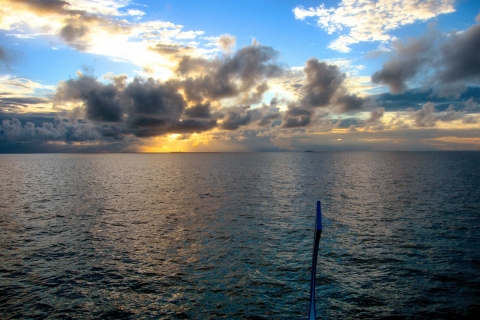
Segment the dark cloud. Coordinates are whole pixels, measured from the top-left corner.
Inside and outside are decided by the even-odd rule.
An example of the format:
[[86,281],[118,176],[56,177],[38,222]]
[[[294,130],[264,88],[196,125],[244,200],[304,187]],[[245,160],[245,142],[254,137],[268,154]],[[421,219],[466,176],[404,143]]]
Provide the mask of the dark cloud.
[[480,25],[475,25],[462,33],[450,35],[450,39],[441,45],[440,50],[442,54],[443,69],[439,75],[439,81],[443,83],[448,83],[467,80],[480,79]]
[[135,78],[133,82],[129,84],[123,92],[125,96],[125,99],[129,99],[133,102],[129,110],[129,116],[133,118],[144,117],[155,118],[159,120],[174,119],[179,119],[183,112],[186,106],[186,102],[182,96],[178,93],[178,88],[170,83],[162,84],[157,82],[151,78],[144,80],[140,78]]
[[423,65],[429,61],[432,56],[430,50],[433,41],[425,41],[430,40],[430,36],[425,39],[421,39],[413,40],[405,45],[399,42],[394,43],[396,51],[396,56],[395,56],[384,64],[381,70],[376,72],[372,75],[371,80],[374,83],[388,85],[392,93],[399,93],[404,91],[407,87],[405,83],[407,80],[416,75]]
[[223,113],[221,128],[228,130],[235,130],[243,126],[251,125],[251,128],[262,129],[271,126],[275,120],[280,119],[282,114],[277,106],[278,102],[278,98],[273,98],[268,106],[266,103],[259,107],[253,109],[249,106],[240,106],[225,108],[219,111],[219,115]]
[[100,138],[101,136],[95,127],[83,122],[64,120],[57,119],[54,123],[49,122],[45,122],[39,127],[31,122],[27,122],[23,125],[18,119],[14,118],[11,120],[3,120],[0,127],[0,141],[59,141],[76,141],[95,140]]
[[235,98],[248,103],[259,102],[268,87],[266,79],[281,75],[283,69],[274,62],[277,54],[272,48],[258,45],[251,45],[240,50],[232,56],[211,60],[192,58],[185,56],[179,64],[178,72],[181,77],[163,83],[150,79],[135,78],[133,82],[127,85],[120,79],[113,84],[104,84],[87,75],[81,75],[76,79],[71,79],[60,84],[55,97],[55,103],[75,101],[82,104],[86,119],[102,123],[118,123],[108,132],[118,130],[119,134],[133,134],[141,137],[162,135],[168,133],[190,133],[210,130],[217,126],[217,120],[222,119],[220,127],[226,130],[234,130],[252,123],[256,125],[267,125],[281,116],[274,99],[274,105],[251,109],[249,105],[233,107],[212,111],[211,102],[217,102],[223,98]]
[[214,128],[217,124],[217,117],[210,112],[210,104],[197,104],[187,109],[187,102],[179,92],[179,88],[175,82],[162,83],[152,79],[135,78],[132,82],[126,85],[122,76],[113,78],[114,84],[103,84],[93,77],[80,74],[77,79],[73,79],[60,83],[54,99],[55,103],[74,102],[81,103],[86,119],[99,123],[105,129],[99,131],[110,136],[119,136],[131,134],[141,137],[157,136],[169,133],[189,133],[200,132]]
[[[239,103],[248,105],[260,102],[264,94],[268,89],[267,79],[284,75],[285,71],[278,64],[274,63],[277,53],[272,48],[254,44],[238,51],[232,56],[214,60],[208,60],[186,56],[180,61],[177,71],[180,78],[171,82],[183,90],[188,101],[199,103],[206,101],[217,101],[224,98],[236,98]],[[367,100],[349,93],[343,84],[346,77],[336,66],[325,63],[313,58],[307,61],[304,70],[306,77],[304,82],[298,90],[301,96],[300,102],[290,102],[282,121],[282,128],[300,127],[310,125],[315,108],[326,108],[337,113],[342,113],[362,110]],[[255,109],[243,108],[241,112],[236,109],[232,109],[224,113],[225,117],[222,121],[222,128],[229,130],[235,130],[252,122],[266,125],[281,117],[280,111],[271,112],[262,107],[261,111]]]
[[250,106],[238,106],[240,107],[229,108],[221,124],[221,128],[227,130],[237,130],[240,126],[244,126],[250,123],[251,119],[251,114],[250,109],[249,111]]
[[383,118],[383,117],[385,110],[383,107],[380,107],[370,113],[370,116],[365,122],[369,124],[373,124],[376,123]]
[[252,121],[255,121],[257,126],[262,127],[268,126],[272,125],[274,121],[280,119],[281,117],[280,109],[277,106],[278,102],[278,98],[272,98],[269,105],[264,104],[260,107],[252,110]]
[[45,123],[53,123],[59,119],[68,119],[68,116],[66,112],[61,112],[55,111],[47,112],[25,113],[20,108],[19,112],[15,112],[15,110],[10,110],[6,112],[2,112],[0,109],[0,122],[3,120],[12,120],[14,117],[22,123],[30,122],[34,124],[38,127],[40,127]]
[[217,126],[217,122],[214,118],[210,120],[206,119],[184,119],[180,120],[166,119],[158,119],[145,117],[135,118],[135,119],[129,123],[126,131],[121,134],[133,134],[138,137],[151,137],[164,135],[170,133],[198,133],[210,130]]
[[385,108],[381,107],[378,107],[377,109],[370,112],[370,114],[369,118],[365,120],[365,125],[366,129],[381,130],[385,129],[385,127],[382,121],[381,120],[383,117],[385,112]]
[[341,72],[338,67],[334,65],[330,65],[315,58],[310,58],[306,63],[304,70],[306,76],[305,81],[299,89],[301,97],[300,101],[290,103],[282,121],[282,127],[286,128],[305,127],[313,122],[314,111],[320,109],[328,110],[337,113],[344,113],[358,111],[363,109],[366,103],[374,104],[374,102],[349,93],[343,83],[346,78],[345,74]]
[[[184,91],[189,101],[201,102],[204,100],[216,101],[225,98],[236,97],[243,93],[247,93],[268,78],[279,77],[283,72],[283,68],[274,62],[278,55],[278,53],[270,47],[263,46],[254,44],[243,48],[231,56],[220,58],[212,61],[199,58],[184,57],[180,62],[177,72],[182,79],[176,82]],[[261,96],[266,85],[257,87],[257,93]]]
[[455,32],[445,36],[431,30],[423,37],[404,44],[397,41],[393,55],[383,66],[381,70],[374,73],[371,78],[372,82],[389,86],[392,93],[404,92],[407,87],[406,82],[413,79],[419,81],[425,86],[433,86],[435,95],[445,96],[462,93],[467,89],[467,83],[474,84],[480,84],[480,42],[480,25],[476,24],[463,32]]
[[422,106],[422,109],[414,111],[412,115],[412,117],[415,121],[416,126],[419,127],[434,127],[438,119],[434,113],[435,111],[435,106],[433,103],[429,102]]
[[198,133],[211,130],[217,126],[217,119],[187,119],[189,118],[176,122],[175,124],[170,130],[177,133]]
[[293,103],[290,103],[287,110],[284,115],[282,122],[282,128],[290,128],[303,127],[309,125],[311,122],[311,118],[313,114],[312,110],[299,106]]
[[339,68],[334,65],[328,65],[327,63],[318,61],[316,58],[311,58],[306,63],[304,70],[306,77],[305,83],[300,89],[302,96],[300,103],[303,108],[312,108],[327,107],[331,110],[337,113],[343,113],[361,110],[366,100],[356,95],[349,94],[343,83],[346,78],[345,74],[340,72]]
[[337,113],[346,113],[351,112],[360,111],[365,108],[366,105],[375,105],[374,101],[370,99],[366,99],[353,94],[349,94],[344,90],[340,90],[337,95],[332,110]]
[[321,107],[328,106],[331,102],[335,94],[342,84],[345,79],[345,74],[340,72],[337,66],[333,65],[329,65],[324,62],[320,62],[316,58],[312,58],[307,61],[304,70],[306,77],[306,82],[301,89],[303,94],[301,101],[301,104],[305,107]]
[[67,42],[71,44],[74,43],[79,38],[83,37],[88,32],[88,28],[84,25],[74,20],[72,20],[66,25],[62,28],[60,32],[60,36]]
[[185,115],[189,118],[210,118],[211,116],[211,110],[210,103],[207,103],[203,104],[199,103],[185,110]]
[[420,109],[415,111],[411,110],[411,118],[413,118],[417,127],[434,127],[437,121],[448,122],[454,121],[462,118],[462,115],[456,111],[453,105],[443,112],[438,112],[435,108],[435,104],[428,102]]
[[60,103],[70,101],[83,101],[84,103],[87,118],[96,121],[117,122],[121,121],[123,117],[122,102],[117,87],[111,84],[105,85],[99,82],[93,76],[80,75],[78,79],[74,80],[72,79],[60,83],[54,98],[57,103]]

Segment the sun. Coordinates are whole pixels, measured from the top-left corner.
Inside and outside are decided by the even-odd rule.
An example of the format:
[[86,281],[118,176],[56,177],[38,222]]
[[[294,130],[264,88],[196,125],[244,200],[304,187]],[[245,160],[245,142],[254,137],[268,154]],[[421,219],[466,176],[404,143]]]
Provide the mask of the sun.
[[201,145],[208,145],[210,140],[207,134],[196,133],[186,136],[182,134],[173,133],[165,136],[156,137],[148,139],[144,144],[138,147],[138,152],[145,153],[160,153],[183,152],[190,152],[195,151],[195,148]]

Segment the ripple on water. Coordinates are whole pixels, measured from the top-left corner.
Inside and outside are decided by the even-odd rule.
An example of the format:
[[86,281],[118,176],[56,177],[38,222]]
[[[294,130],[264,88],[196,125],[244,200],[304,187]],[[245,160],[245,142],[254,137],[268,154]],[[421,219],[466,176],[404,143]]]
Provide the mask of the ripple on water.
[[308,305],[313,221],[316,199],[323,200],[324,226],[319,257],[316,294],[318,314],[325,318],[436,318],[463,317],[480,313],[479,249],[480,192],[478,176],[480,153],[308,153],[234,154],[0,155],[0,314],[1,318],[160,318],[169,319],[194,318],[283,319],[304,318]]

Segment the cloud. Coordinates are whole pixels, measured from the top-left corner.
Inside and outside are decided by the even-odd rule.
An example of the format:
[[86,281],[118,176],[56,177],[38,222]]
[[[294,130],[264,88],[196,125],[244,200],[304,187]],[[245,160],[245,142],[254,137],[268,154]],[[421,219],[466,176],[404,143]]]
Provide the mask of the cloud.
[[382,121],[381,121],[384,116],[385,112],[385,108],[381,107],[379,107],[375,110],[371,111],[369,118],[365,120],[365,130],[373,129],[374,130],[381,130],[385,129],[385,126]]
[[423,1],[413,0],[405,0],[399,1],[389,0],[367,1],[355,1],[343,0],[337,8],[326,8],[324,4],[316,8],[310,8],[306,9],[300,5],[293,10],[296,19],[303,20],[310,17],[316,17],[318,26],[330,34],[337,32],[341,33],[339,37],[330,44],[329,48],[342,52],[350,52],[350,45],[362,42],[382,41],[383,42],[395,39],[389,32],[402,26],[412,24],[418,21],[425,21],[433,18],[441,14],[453,13],[455,10],[453,6],[454,0],[427,0]]
[[254,109],[249,106],[239,106],[224,108],[219,111],[219,114],[223,114],[221,124],[221,128],[227,130],[236,130],[242,127],[249,127],[246,129],[257,130],[264,130],[272,126],[274,121],[281,119],[282,114],[277,106],[278,102],[277,98],[273,98],[268,105],[264,104],[260,107]]
[[434,103],[429,102],[424,104],[421,109],[415,111],[411,110],[410,113],[410,117],[414,120],[416,127],[434,127],[437,121],[448,122],[460,119],[462,116],[459,112],[455,111],[453,104],[444,112],[436,112]]
[[178,66],[177,70],[180,80],[174,81],[185,92],[186,96],[189,101],[201,102],[204,100],[213,100],[215,101],[226,98],[236,97],[244,93],[249,93],[251,89],[256,89],[256,95],[253,100],[258,100],[265,91],[267,87],[263,84],[264,80],[277,77],[283,74],[283,68],[274,61],[279,54],[270,47],[258,45],[251,45],[238,50],[234,55],[210,60],[202,58],[194,58],[187,56],[183,57]]
[[416,79],[426,86],[432,86],[436,95],[445,96],[461,93],[466,90],[468,84],[480,85],[480,43],[480,24],[476,24],[463,32],[455,32],[445,36],[430,30],[427,34],[420,38],[412,40],[404,44],[399,42],[395,43],[393,56],[383,65],[382,69],[374,73],[371,78],[372,82],[389,86],[391,91],[395,93],[404,92],[407,88],[407,81]]
[[341,73],[338,67],[334,65],[328,65],[327,63],[318,61],[315,57],[306,61],[304,71],[306,75],[306,79],[301,89],[302,97],[300,102],[302,106],[307,108],[328,107],[333,110],[341,113],[361,110],[365,99],[349,94],[343,83],[346,78],[345,74]]
[[244,126],[250,123],[251,119],[251,114],[248,109],[251,107],[247,106],[238,106],[240,107],[230,108],[226,111],[226,115],[221,125],[221,129],[232,130],[237,130],[240,126]]
[[374,83],[389,85],[391,92],[396,93],[404,92],[407,87],[405,83],[406,80],[416,75],[423,66],[432,58],[431,45],[431,37],[427,37],[421,39],[413,40],[405,45],[400,42],[394,42],[393,45],[396,51],[396,55],[384,64],[381,70],[374,73],[371,77],[371,81]]
[[453,83],[466,80],[478,80],[480,76],[480,23],[471,27],[464,32],[451,34],[448,40],[443,43],[440,47],[441,55],[441,64],[442,68],[439,74],[439,83]]
[[306,83],[302,86],[303,96],[301,101],[303,106],[310,107],[320,107],[328,105],[336,92],[337,92],[345,78],[345,75],[339,71],[338,67],[332,65],[328,65],[324,62],[321,62],[314,58],[307,60],[304,70],[306,77]]
[[76,102],[80,103],[86,119],[97,123],[108,130],[104,132],[114,136],[123,136],[129,134],[133,134],[140,137],[146,137],[162,135],[168,133],[187,133],[200,132],[211,129],[216,126],[216,119],[208,119],[209,112],[204,108],[202,116],[198,104],[193,111],[184,112],[188,103],[178,91],[179,88],[172,83],[164,83],[151,79],[136,78],[126,86],[121,77],[116,79],[116,83],[104,84],[90,76],[79,74],[78,79],[72,79],[60,83],[54,99],[57,104],[68,102]]
[[403,111],[408,107],[421,108],[421,106],[428,102],[433,102],[438,110],[443,111],[453,104],[456,105],[459,110],[462,109],[467,112],[476,112],[478,104],[480,100],[480,87],[468,87],[463,93],[453,96],[446,96],[440,97],[431,89],[409,89],[402,93],[397,93],[393,94],[388,92],[371,96],[377,103],[379,105],[385,107],[387,112],[398,111]]
[[[107,74],[101,80],[79,71],[76,78],[59,82],[53,97],[53,106],[69,118],[66,122],[61,117],[51,122],[27,122],[22,126],[19,120],[10,120],[4,124],[3,139],[9,141],[18,141],[22,139],[60,139],[67,130],[79,132],[77,128],[91,128],[95,134],[90,136],[76,133],[77,139],[124,139],[130,136],[145,138],[172,134],[187,134],[200,133],[217,129],[227,133],[240,130],[255,132],[266,132],[274,128],[293,128],[320,124],[319,116],[327,114],[326,110],[341,112],[360,110],[365,100],[354,95],[350,95],[343,85],[346,76],[335,66],[313,59],[308,60],[304,69],[305,79],[297,90],[301,93],[298,100],[290,101],[274,98],[270,102],[253,108],[252,104],[260,103],[269,88],[268,80],[283,78],[287,69],[276,62],[278,52],[269,47],[254,43],[231,54],[209,59],[184,55],[177,66],[177,76],[166,81],[137,77],[129,82],[126,75]],[[34,96],[3,96],[3,105],[28,106],[50,102]],[[17,82],[10,84],[27,90],[27,82]],[[289,104],[285,112],[278,107],[279,102]]]
[[195,41],[204,31],[183,30],[183,26],[163,21],[152,21],[144,22],[138,20],[143,15],[141,11],[127,8],[134,3],[128,0],[94,0],[71,1],[50,0],[46,1],[30,0],[4,0],[0,9],[0,29],[14,31],[10,36],[25,38],[48,37],[50,41],[56,38],[78,51],[106,56],[110,58],[130,62],[141,67],[148,66],[160,76],[165,78],[171,75],[171,71],[181,57],[186,54],[197,56],[208,56],[221,50],[218,48],[210,49],[202,48],[200,43]]
[[0,70],[4,69],[10,71],[11,69],[11,64],[18,61],[18,58],[23,55],[19,52],[15,50],[10,49],[0,45]]
[[102,137],[101,136],[94,126],[81,122],[57,119],[54,123],[44,122],[41,127],[37,127],[31,122],[26,122],[23,126],[18,119],[14,118],[11,120],[3,120],[0,129],[0,141],[66,141],[68,142],[75,141],[96,140]]
[[22,107],[26,107],[33,104],[33,105],[38,104],[44,104],[50,102],[50,100],[44,98],[30,97],[0,97],[0,109],[10,108],[18,106]]
[[14,115],[19,113],[38,112],[44,112],[46,108],[51,108],[51,99],[47,96],[53,92],[53,86],[47,86],[40,83],[23,78],[19,78],[8,75],[2,75],[0,78],[0,112]]
[[211,107],[209,102],[205,103],[206,104],[199,103],[190,107],[185,110],[185,115],[190,118],[203,118],[207,119],[212,117],[211,111]]
[[192,54],[195,50],[195,48],[187,45],[174,44],[170,43],[156,43],[155,45],[149,48],[150,50],[166,56],[173,56],[180,59],[181,58],[186,55]]
[[[284,68],[276,63],[277,52],[271,48],[256,43],[241,49],[229,56],[218,57],[212,60],[184,56],[178,65],[177,71],[178,77],[165,82],[137,77],[126,85],[125,76],[107,76],[113,83],[104,84],[93,77],[79,73],[78,78],[60,82],[54,100],[57,105],[67,102],[77,103],[88,121],[96,122],[109,129],[109,135],[118,136],[130,134],[140,137],[156,136],[171,133],[197,133],[217,128],[229,131],[243,129],[265,130],[274,125],[275,120],[283,128],[293,128],[307,126],[318,121],[314,116],[326,114],[326,110],[337,112],[350,112],[362,109],[368,100],[349,94],[343,84],[346,75],[339,71],[338,67],[313,59],[308,60],[304,69],[305,79],[299,90],[301,94],[299,101],[289,102],[287,110],[283,113],[278,107],[278,99],[272,99],[269,105],[264,104],[256,108],[241,103],[259,103],[268,88],[267,80],[282,77],[285,73]],[[227,106],[236,101],[232,106]]]
[[1,46],[0,47],[0,66],[2,63],[4,67],[9,68],[9,63],[11,62],[11,58],[10,56],[5,49]]
[[282,127],[287,128],[302,127],[310,124],[315,113],[315,109],[325,109],[337,113],[353,112],[362,110],[366,104],[375,102],[349,93],[344,84],[346,78],[345,74],[340,72],[339,68],[335,65],[330,65],[315,58],[310,58],[306,63],[304,68],[305,78],[303,83],[299,89],[300,98],[298,102],[294,102],[289,104],[283,120]]
[[229,53],[230,53],[235,46],[236,44],[236,37],[228,34],[223,34],[225,35],[221,35],[218,41],[219,44],[224,52]]
[[40,94],[46,91],[48,92],[53,89],[53,87],[44,85],[38,82],[33,81],[29,79],[24,78],[16,77],[7,74],[5,75],[0,75],[0,92],[7,92],[12,95],[31,95],[36,93]]
[[282,128],[289,128],[304,127],[310,124],[312,120],[313,112],[312,110],[305,108],[293,103],[288,105],[288,108],[282,120]]
[[84,104],[87,118],[94,121],[117,122],[121,121],[123,116],[122,103],[121,98],[118,93],[118,89],[112,84],[105,85],[99,82],[93,77],[80,74],[78,79],[75,80],[71,79],[60,83],[54,98],[54,100],[57,104],[60,103],[72,101],[82,101]]

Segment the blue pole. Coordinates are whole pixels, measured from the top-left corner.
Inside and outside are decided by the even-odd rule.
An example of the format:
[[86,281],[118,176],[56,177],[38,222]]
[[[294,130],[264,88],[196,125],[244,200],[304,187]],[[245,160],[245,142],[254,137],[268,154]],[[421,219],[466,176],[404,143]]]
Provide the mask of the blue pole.
[[316,320],[315,301],[315,285],[316,273],[317,259],[319,243],[322,231],[321,208],[320,201],[317,201],[316,216],[315,227],[314,244],[312,262],[311,277],[310,300],[309,316],[308,320]]

